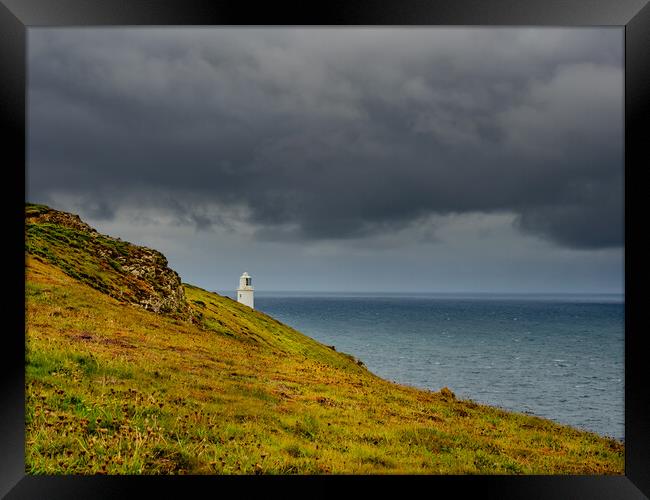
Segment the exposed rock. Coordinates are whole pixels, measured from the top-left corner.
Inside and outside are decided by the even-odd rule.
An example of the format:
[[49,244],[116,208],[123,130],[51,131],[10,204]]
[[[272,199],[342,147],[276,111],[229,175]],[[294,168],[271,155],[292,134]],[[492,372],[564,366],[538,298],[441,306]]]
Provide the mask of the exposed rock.
[[456,397],[454,393],[447,387],[443,387],[439,392],[443,399],[444,400],[448,401],[452,401],[456,399]]
[[117,299],[134,304],[157,313],[170,313],[189,319],[189,309],[180,277],[176,272],[168,267],[168,262],[164,255],[156,250],[136,245],[99,233],[76,215],[51,209],[42,205],[26,205],[26,250],[60,267],[64,272]]
[[175,271],[169,268],[167,260],[162,253],[145,247],[128,244],[128,254],[113,253],[109,255],[120,265],[122,273],[127,273],[134,277],[143,284],[148,284],[151,288],[144,286],[138,288],[138,302],[143,308],[158,312],[188,312],[188,307],[180,277]]
[[26,223],[41,224],[46,223],[55,224],[86,232],[90,234],[94,233],[98,234],[96,230],[81,220],[78,215],[72,214],[51,209],[42,205],[27,205],[26,210]]

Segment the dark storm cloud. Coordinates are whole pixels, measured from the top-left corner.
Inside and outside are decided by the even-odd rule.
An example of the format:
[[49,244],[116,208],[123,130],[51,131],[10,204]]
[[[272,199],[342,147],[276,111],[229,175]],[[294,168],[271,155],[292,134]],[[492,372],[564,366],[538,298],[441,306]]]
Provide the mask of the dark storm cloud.
[[118,207],[152,207],[175,214],[176,221],[206,228],[239,217],[256,227],[258,238],[340,239],[396,230],[433,213],[508,212],[517,214],[516,227],[569,247],[592,248],[621,246],[623,213],[622,114],[622,31],[617,29],[119,29],[29,29],[29,198],[45,201],[61,195],[75,196],[82,211],[109,218]]

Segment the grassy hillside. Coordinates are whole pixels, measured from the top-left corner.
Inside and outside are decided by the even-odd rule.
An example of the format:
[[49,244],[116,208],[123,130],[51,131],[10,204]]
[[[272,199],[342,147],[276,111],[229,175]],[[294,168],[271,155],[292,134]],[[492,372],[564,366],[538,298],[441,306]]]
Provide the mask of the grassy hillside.
[[[372,374],[353,357],[323,345],[264,314],[221,296],[184,283],[183,312],[157,313],[93,285],[100,274],[102,282],[129,291],[131,276],[118,266],[102,265],[102,256],[82,243],[88,228],[56,224],[57,218],[29,218],[26,229],[26,467],[29,474],[180,474],[395,473],[460,474],[623,474],[623,444],[545,420],[456,399],[451,391],[430,392],[390,383]],[[66,241],[52,236],[64,232]]]

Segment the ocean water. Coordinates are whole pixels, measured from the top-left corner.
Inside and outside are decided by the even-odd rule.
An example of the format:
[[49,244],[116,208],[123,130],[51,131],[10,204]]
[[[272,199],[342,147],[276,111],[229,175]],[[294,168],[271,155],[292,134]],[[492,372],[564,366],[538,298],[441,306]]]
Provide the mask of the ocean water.
[[608,436],[624,440],[624,302],[622,296],[595,295],[591,296],[419,295],[364,295],[256,293],[255,307],[315,339],[361,359],[371,371],[383,378],[435,391],[447,385],[459,397],[543,417]]

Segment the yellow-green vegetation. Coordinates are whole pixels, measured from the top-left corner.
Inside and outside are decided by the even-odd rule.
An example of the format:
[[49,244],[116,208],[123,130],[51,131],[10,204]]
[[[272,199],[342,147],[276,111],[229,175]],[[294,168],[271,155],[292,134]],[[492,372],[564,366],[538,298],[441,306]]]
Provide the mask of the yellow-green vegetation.
[[[323,473],[346,474],[623,474],[623,443],[533,417],[456,399],[451,390],[425,391],[389,382],[375,376],[353,357],[321,344],[262,313],[224,297],[190,285],[183,285],[189,315],[157,314],[110,295],[84,281],[46,255],[45,222],[40,233],[34,228],[27,230],[26,283],[26,466],[28,474],[319,474]],[[91,276],[97,255],[83,255],[83,244],[70,251]],[[98,266],[105,282],[118,286],[122,270]],[[30,251],[30,233],[39,235],[40,255]],[[75,230],[68,231],[67,238],[76,242]],[[58,242],[51,255],[63,249]],[[59,254],[57,261],[72,259]]]

